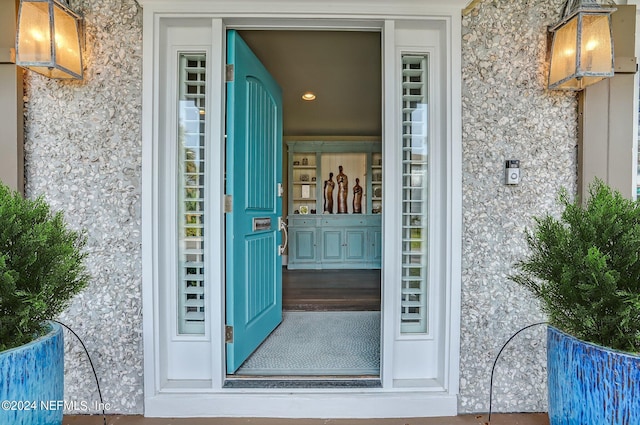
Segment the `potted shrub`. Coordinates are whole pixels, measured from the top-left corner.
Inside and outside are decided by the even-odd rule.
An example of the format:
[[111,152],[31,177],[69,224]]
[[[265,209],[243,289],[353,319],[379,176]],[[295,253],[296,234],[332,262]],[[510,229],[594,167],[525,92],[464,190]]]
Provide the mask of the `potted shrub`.
[[89,277],[83,264],[85,254],[83,250],[86,239],[83,234],[67,229],[61,212],[53,213],[43,199],[28,200],[0,183],[0,404],[0,423],[17,425],[36,424],[62,424],[64,367],[63,360],[63,340],[62,329],[58,324],[47,321],[59,315],[67,306],[71,298],[87,285]]
[[589,188],[589,198],[583,206],[579,201],[570,201],[567,191],[562,191],[559,198],[564,209],[559,219],[549,215],[535,220],[535,228],[525,235],[530,252],[526,258],[515,265],[520,273],[510,278],[529,289],[541,303],[549,318],[547,337],[547,347],[549,398],[549,415],[551,425],[566,424],[640,424],[640,289],[640,202],[626,199],[618,192],[612,190],[598,179]]

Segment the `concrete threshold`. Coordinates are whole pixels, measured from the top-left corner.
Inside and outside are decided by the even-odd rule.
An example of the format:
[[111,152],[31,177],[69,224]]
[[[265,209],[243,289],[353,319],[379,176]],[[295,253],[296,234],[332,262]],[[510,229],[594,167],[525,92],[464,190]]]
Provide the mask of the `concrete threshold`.
[[[522,414],[492,414],[491,424],[487,423],[487,415],[462,415],[454,417],[424,418],[359,419],[291,419],[269,418],[147,418],[137,415],[107,415],[107,425],[485,425],[549,425],[547,413],[524,413]],[[99,415],[70,415],[64,417],[63,425],[103,425],[103,417]]]

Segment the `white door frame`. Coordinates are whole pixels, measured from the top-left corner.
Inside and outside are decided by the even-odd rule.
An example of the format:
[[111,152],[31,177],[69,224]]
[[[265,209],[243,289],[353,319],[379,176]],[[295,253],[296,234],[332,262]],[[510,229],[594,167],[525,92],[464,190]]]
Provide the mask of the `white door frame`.
[[[461,185],[461,11],[468,0],[321,0],[313,1],[282,0],[271,2],[248,0],[186,0],[179,2],[167,0],[141,0],[144,10],[143,58],[142,165],[142,230],[145,415],[152,416],[375,417],[443,416],[456,414],[458,391],[462,206]],[[171,25],[211,26],[211,53],[209,59],[210,98],[221,100],[208,105],[211,157],[224,158],[224,57],[226,28],[380,30],[383,34],[384,98],[398,99],[400,86],[396,81],[396,60],[399,50],[396,40],[396,22],[420,22],[432,29],[442,48],[439,72],[441,119],[438,125],[442,163],[438,165],[443,187],[443,208],[434,212],[445,226],[441,236],[443,254],[436,257],[441,273],[433,277],[440,280],[438,294],[442,318],[441,329],[434,330],[442,342],[438,346],[439,369],[428,380],[418,361],[414,364],[403,354],[420,344],[420,338],[408,337],[399,333],[398,289],[392,283],[400,276],[399,237],[392,224],[400,223],[394,196],[385,196],[383,224],[383,285],[381,374],[382,389],[224,389],[224,309],[219,307],[224,301],[224,257],[223,166],[218,167],[210,179],[209,198],[221,202],[210,202],[209,227],[209,285],[206,297],[208,331],[204,340],[211,344],[211,373],[200,380],[168,380],[161,355],[166,348],[161,322],[161,304],[166,297],[158,283],[162,278],[159,271],[161,259],[162,220],[158,212],[163,204],[157,181],[162,172],[159,162],[159,141],[167,136],[160,123],[165,121],[158,106],[162,86],[159,80],[160,40],[167,22]],[[397,102],[385,101],[383,109],[383,151],[386,175],[395,175],[393,163],[399,162],[398,147],[388,141],[397,140],[400,119]],[[384,178],[388,194],[399,178]]]

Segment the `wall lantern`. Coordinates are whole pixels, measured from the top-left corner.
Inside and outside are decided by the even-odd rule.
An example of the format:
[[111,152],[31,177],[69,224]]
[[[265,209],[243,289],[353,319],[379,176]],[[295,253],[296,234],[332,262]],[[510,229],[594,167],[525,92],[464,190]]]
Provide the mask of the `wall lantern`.
[[600,5],[594,0],[567,0],[561,21],[549,29],[553,34],[549,80],[549,89],[580,91],[586,87],[603,79],[614,75],[613,62],[613,44],[611,28],[611,15],[616,9],[612,7]]
[[66,5],[57,0],[21,0],[18,15],[18,24],[16,40],[16,64],[20,66],[54,79],[82,79],[83,75],[82,57],[80,46],[80,38],[81,18]]

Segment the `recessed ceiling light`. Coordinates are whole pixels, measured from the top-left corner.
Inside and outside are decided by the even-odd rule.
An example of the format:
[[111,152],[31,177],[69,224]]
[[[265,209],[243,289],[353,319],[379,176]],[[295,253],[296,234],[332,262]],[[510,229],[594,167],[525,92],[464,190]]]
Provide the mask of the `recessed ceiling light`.
[[310,92],[307,92],[302,95],[302,99],[306,101],[312,101],[316,99],[316,95],[314,93]]

